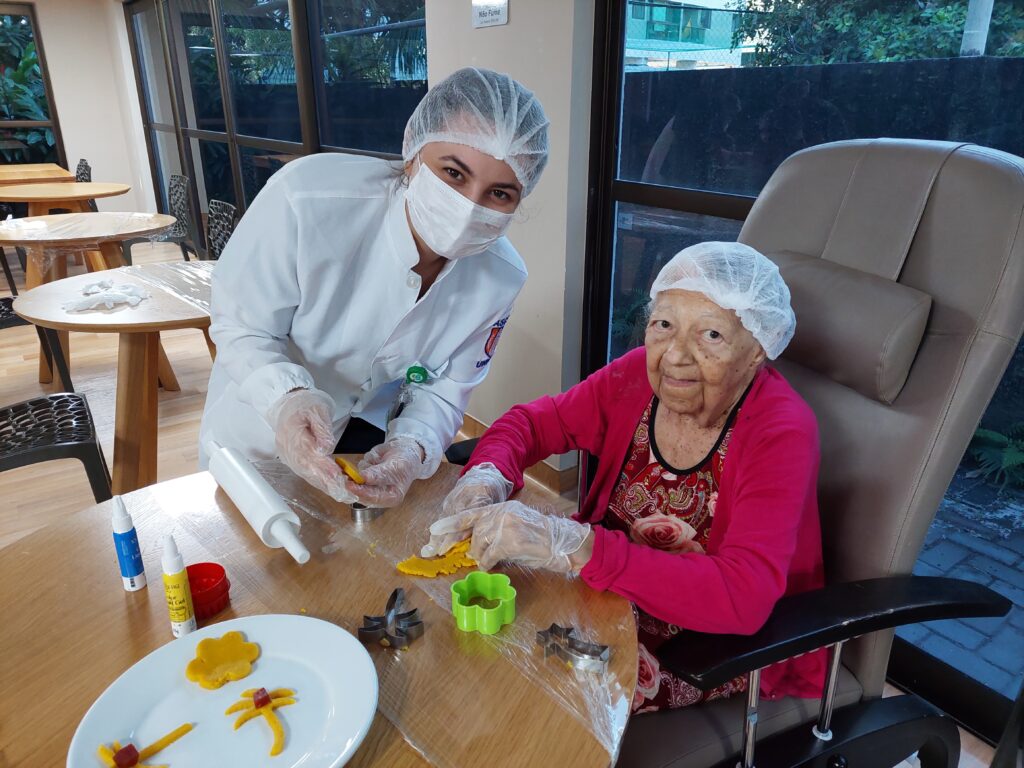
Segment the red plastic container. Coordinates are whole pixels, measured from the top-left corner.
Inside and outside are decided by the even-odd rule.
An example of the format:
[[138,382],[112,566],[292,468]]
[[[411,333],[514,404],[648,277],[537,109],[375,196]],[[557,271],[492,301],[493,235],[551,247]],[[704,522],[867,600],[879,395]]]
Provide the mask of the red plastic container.
[[223,567],[215,563],[197,563],[186,567],[196,620],[205,619],[215,615],[226,608],[230,601],[229,597],[230,583]]

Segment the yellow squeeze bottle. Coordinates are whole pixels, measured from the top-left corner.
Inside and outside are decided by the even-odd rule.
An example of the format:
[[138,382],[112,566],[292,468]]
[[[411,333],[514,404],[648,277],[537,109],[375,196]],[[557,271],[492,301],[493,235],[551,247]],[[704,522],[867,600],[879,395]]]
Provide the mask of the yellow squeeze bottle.
[[172,631],[175,637],[180,637],[196,630],[197,626],[193,608],[187,572],[173,536],[167,534],[164,538],[162,560],[163,578]]

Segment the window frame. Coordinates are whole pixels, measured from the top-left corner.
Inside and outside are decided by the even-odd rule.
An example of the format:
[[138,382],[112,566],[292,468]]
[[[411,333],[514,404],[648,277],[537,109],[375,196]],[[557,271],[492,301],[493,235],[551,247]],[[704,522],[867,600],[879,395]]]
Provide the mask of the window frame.
[[[241,150],[247,148],[303,156],[325,152],[337,152],[398,160],[402,157],[398,154],[323,144],[317,112],[317,90],[319,79],[313,80],[320,34],[318,0],[286,0],[291,21],[292,49],[294,54],[301,141],[295,142],[251,136],[237,132],[235,108],[229,71],[228,49],[216,42],[225,39],[224,0],[203,0],[209,7],[215,43],[215,55],[224,112],[225,131],[212,131],[188,127],[184,124],[185,98],[191,98],[184,91],[179,67],[187,54],[181,49],[183,38],[177,13],[172,13],[171,0],[127,0],[123,6],[145,130],[155,195],[158,202],[162,199],[150,129],[176,135],[182,170],[190,177],[190,195],[194,213],[199,196],[195,164],[190,147],[191,138],[228,144],[236,206],[239,216],[247,209]],[[174,124],[153,123],[149,119],[143,88],[143,73],[132,27],[132,16],[149,7],[157,8],[174,114]],[[197,225],[202,217],[192,216]],[[198,227],[198,236],[202,238],[202,227]]]
[[54,135],[58,163],[66,169],[68,165],[58,114],[58,109],[54,96],[39,22],[34,3],[28,2],[0,2],[0,15],[11,15],[28,16],[32,26],[33,36],[51,119],[44,121],[22,120],[0,120],[0,129],[39,128],[50,129]]

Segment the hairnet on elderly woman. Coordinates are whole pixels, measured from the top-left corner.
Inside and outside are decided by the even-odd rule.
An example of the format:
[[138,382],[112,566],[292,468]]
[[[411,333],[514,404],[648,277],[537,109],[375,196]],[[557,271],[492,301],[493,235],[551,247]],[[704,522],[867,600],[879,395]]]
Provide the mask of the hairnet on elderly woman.
[[[656,649],[682,628],[709,633],[752,634],[764,624],[779,597],[823,586],[822,552],[816,494],[819,453],[817,424],[812,410],[768,362],[782,354],[796,327],[788,289],[775,264],[756,250],[743,244],[708,242],[682,249],[661,269],[651,289],[652,305],[643,347],[628,352],[568,391],[512,408],[485,431],[461,479],[445,501],[442,518],[431,526],[424,555],[437,554],[471,535],[470,553],[485,570],[501,560],[578,576],[593,589],[613,591],[632,601],[638,616],[639,666],[633,713],[677,708],[745,691],[745,676],[705,693],[658,666]],[[507,498],[523,485],[523,470],[545,456],[584,449],[597,458],[597,473],[578,514],[571,519],[548,515]],[[761,675],[762,696],[820,697],[825,661],[819,651],[769,667]]]

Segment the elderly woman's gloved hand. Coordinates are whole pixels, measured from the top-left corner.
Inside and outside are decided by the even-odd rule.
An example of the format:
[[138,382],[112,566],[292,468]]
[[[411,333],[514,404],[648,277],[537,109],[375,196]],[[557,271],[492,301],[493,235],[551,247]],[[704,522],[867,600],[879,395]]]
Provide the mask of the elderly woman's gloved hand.
[[332,421],[335,405],[332,398],[324,392],[314,389],[298,389],[285,394],[273,405],[268,418],[274,430],[276,447],[280,459],[296,474],[337,501],[350,504],[357,500],[348,481],[333,459],[332,454],[336,443],[332,430]]
[[354,486],[359,502],[369,507],[378,508],[387,508],[396,506],[401,503],[413,481],[418,478],[423,468],[424,450],[412,437],[399,436],[388,439],[365,454],[357,467],[366,484]]
[[[513,489],[513,485],[491,462],[470,467],[443,501],[442,513],[446,518],[464,511],[494,505],[507,500]],[[421,549],[421,557],[433,557],[443,554],[466,536],[462,530],[446,534],[431,536],[430,542]]]
[[578,523],[570,519],[541,513],[517,501],[511,501],[461,512],[437,521],[430,527],[431,541],[427,546],[439,549],[435,543],[446,537],[457,536],[456,541],[473,537],[469,553],[482,570],[488,570],[501,561],[513,562],[525,566],[545,569],[563,573],[576,573],[582,565],[573,563],[570,557],[586,543],[590,534],[590,525]]

